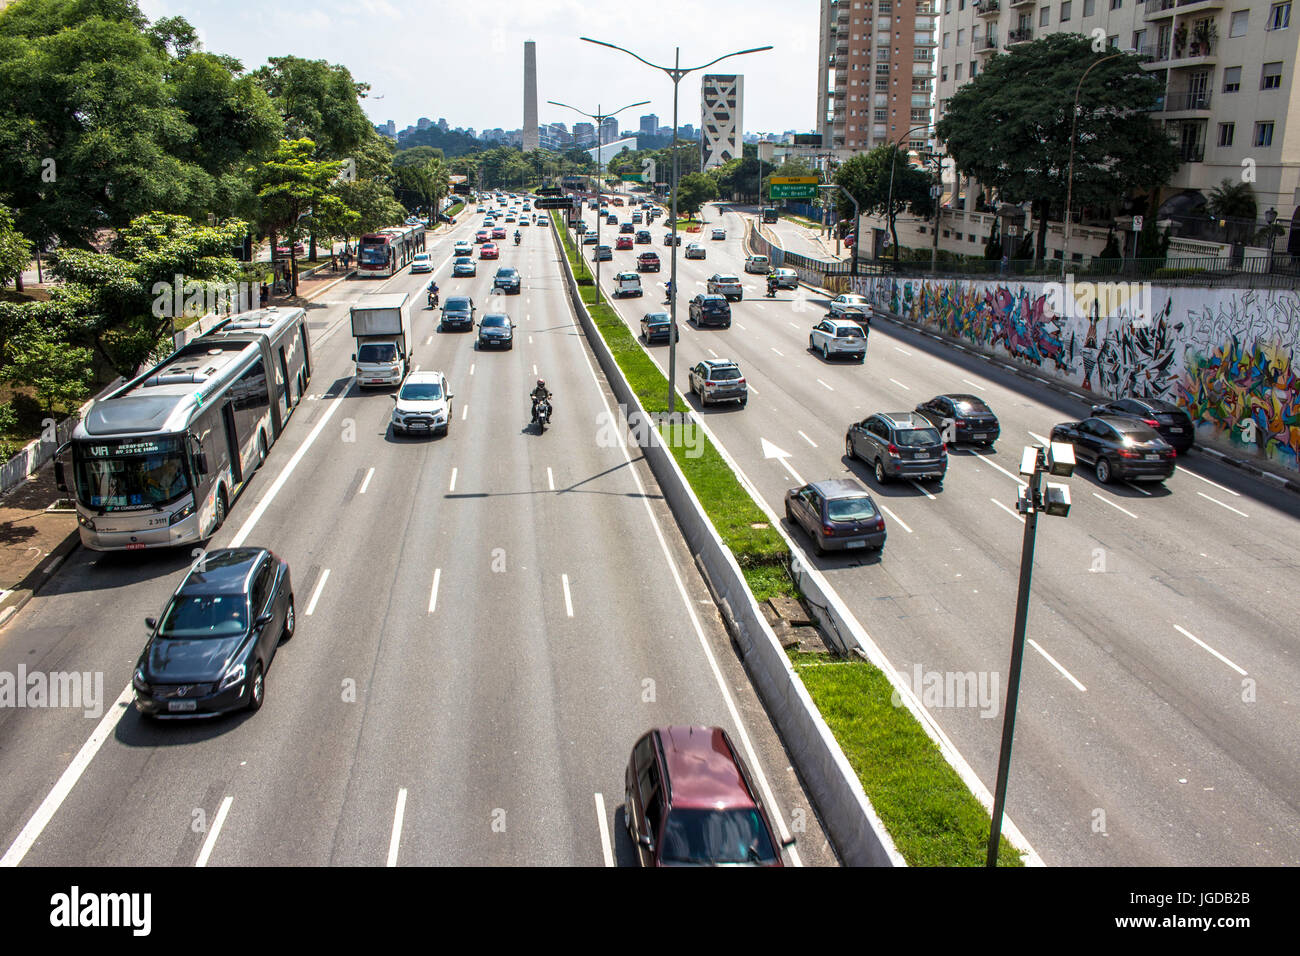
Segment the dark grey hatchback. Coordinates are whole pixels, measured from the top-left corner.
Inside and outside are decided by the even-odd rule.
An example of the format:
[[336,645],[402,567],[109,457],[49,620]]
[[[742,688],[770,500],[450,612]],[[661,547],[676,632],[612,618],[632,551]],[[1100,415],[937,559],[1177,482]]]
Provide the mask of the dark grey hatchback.
[[827,551],[865,548],[882,549],[886,539],[884,518],[866,488],[854,479],[829,479],[788,490],[785,505],[787,518],[805,529],[812,539],[817,553],[822,554]]
[[857,458],[873,467],[877,482],[882,484],[894,478],[933,478],[941,481],[945,475],[948,462],[946,446],[939,432],[927,418],[919,414],[903,412],[899,413],[878,413],[850,426],[846,436],[846,455],[850,460]]
[[294,598],[288,564],[267,549],[237,548],[208,551],[191,569],[166,606],[160,620],[145,619],[151,635],[134,672],[135,707],[146,716],[209,716],[237,709],[259,710],[265,698],[265,676],[280,642],[293,636],[295,625]]

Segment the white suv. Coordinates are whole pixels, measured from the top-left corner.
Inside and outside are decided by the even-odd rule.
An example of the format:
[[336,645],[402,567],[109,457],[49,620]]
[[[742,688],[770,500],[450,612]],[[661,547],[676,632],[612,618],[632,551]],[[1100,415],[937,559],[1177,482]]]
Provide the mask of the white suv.
[[445,376],[439,371],[419,371],[409,373],[403,381],[397,393],[393,396],[395,404],[391,418],[394,433],[447,434],[452,411],[452,397]]
[[750,256],[746,261],[745,266],[745,272],[754,274],[767,275],[770,269],[770,264],[767,256],[760,255]]
[[857,323],[847,320],[827,318],[812,328],[809,339],[809,348],[815,351],[820,351],[824,360],[828,360],[833,355],[847,355],[855,358],[864,363],[867,340],[864,331]]
[[738,277],[733,275],[715,274],[706,281],[707,293],[723,295],[729,301],[733,299],[739,301],[743,299],[743,288]]
[[643,296],[643,291],[639,274],[635,272],[621,272],[614,277],[614,297],[618,298],[628,296]]
[[712,240],[726,240],[726,233],[725,229],[719,228],[714,228],[711,235]]

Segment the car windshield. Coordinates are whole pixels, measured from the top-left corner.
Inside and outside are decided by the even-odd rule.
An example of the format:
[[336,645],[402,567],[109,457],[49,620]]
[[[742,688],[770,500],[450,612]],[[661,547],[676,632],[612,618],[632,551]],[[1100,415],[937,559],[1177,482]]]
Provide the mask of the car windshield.
[[483,327],[504,327],[508,324],[507,317],[503,315],[486,315],[481,323]]
[[645,316],[646,321],[652,324],[657,323],[667,323],[671,320],[667,313],[652,313]]
[[756,808],[722,810],[680,808],[672,811],[665,822],[662,840],[661,859],[664,863],[689,864],[752,864],[775,863],[779,858],[766,828]]
[[866,520],[876,516],[876,511],[871,499],[864,497],[829,499],[827,503],[827,514],[830,521],[839,521]]
[[980,401],[975,399],[964,399],[955,401],[958,411],[964,414],[979,413],[986,413],[990,411],[987,405]]
[[456,265],[472,265],[472,259],[463,255],[462,257],[458,257],[455,261]]
[[243,634],[247,629],[248,614],[246,598],[242,595],[231,595],[180,594],[175,597],[162,618],[159,629],[159,637],[169,639],[188,639],[225,638]]
[[470,311],[470,304],[468,299],[458,297],[448,298],[445,311],[461,311],[466,312]]
[[357,362],[362,363],[389,363],[397,361],[397,346],[393,343],[371,343],[360,346],[357,355]]
[[734,367],[724,367],[720,368],[714,368],[710,373],[710,381],[726,381],[737,380],[742,377],[738,368]]
[[433,382],[414,382],[403,385],[399,394],[399,400],[406,401],[434,401],[442,398],[442,390],[440,384]]
[[718,281],[722,283],[735,284],[739,284],[739,279],[734,276],[724,276],[719,277]]
[[901,446],[907,446],[911,447],[937,444],[941,441],[938,431],[933,428],[916,428],[914,429],[899,429],[896,435],[896,443]]
[[177,439],[159,439],[139,443],[139,448],[107,445],[74,446],[74,467],[78,497],[83,505],[105,511],[123,510],[160,505],[176,500],[190,490],[190,483],[181,441]]
[[506,267],[498,270],[497,275],[498,278],[514,278],[516,274],[516,270],[511,267]]

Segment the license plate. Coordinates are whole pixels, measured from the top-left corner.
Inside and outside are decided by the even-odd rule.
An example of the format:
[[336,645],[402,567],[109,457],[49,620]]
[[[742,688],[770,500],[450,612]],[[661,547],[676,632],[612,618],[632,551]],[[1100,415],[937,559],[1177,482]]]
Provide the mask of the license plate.
[[135,550],[144,549],[145,545],[142,543],[136,542],[126,544],[126,550]]
[[373,378],[367,381],[371,384],[382,384],[387,380],[377,378]]
[[1147,454],[1144,458],[1148,461],[1159,461],[1162,457],[1158,454]]
[[861,548],[866,546],[866,542],[861,540],[853,541],[846,542],[846,548]]
[[988,433],[974,433],[971,437],[977,440],[982,440],[988,438]]
[[171,712],[191,712],[196,711],[197,706],[197,702],[192,700],[184,700],[180,701],[170,701],[168,704],[168,710]]
[[1180,434],[1185,430],[1181,427],[1170,427],[1169,430],[1171,433]]

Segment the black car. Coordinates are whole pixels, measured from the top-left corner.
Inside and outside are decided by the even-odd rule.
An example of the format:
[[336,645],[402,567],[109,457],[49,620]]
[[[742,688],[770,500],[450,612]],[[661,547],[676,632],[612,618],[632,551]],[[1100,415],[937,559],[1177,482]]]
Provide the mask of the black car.
[[671,341],[671,320],[669,314],[665,312],[657,312],[644,314],[641,323],[641,333],[644,340],[647,344],[660,340],[667,342]]
[[509,350],[513,348],[513,323],[506,313],[486,313],[479,325],[479,332],[477,340],[477,347],[481,350],[491,347],[501,347]]
[[787,490],[785,503],[786,515],[790,521],[803,527],[812,539],[816,552],[821,555],[830,550],[867,549],[883,549],[886,538],[884,517],[866,489],[854,479],[830,479]]
[[634,234],[636,230],[632,223],[628,222],[621,225],[619,230],[620,234]]
[[729,328],[731,324],[731,313],[730,304],[723,295],[700,293],[691,299],[689,305],[689,320],[699,327],[714,325],[724,328]]
[[1194,446],[1195,434],[1194,427],[1188,413],[1178,406],[1161,399],[1128,397],[1092,407],[1093,415],[1118,415],[1137,418],[1153,429],[1180,454],[1185,454]]
[[598,240],[598,235],[593,231],[583,233],[582,245],[596,245]]
[[1105,484],[1117,477],[1124,480],[1144,480],[1165,481],[1175,470],[1176,451],[1142,420],[1125,416],[1104,415],[1091,417],[1078,422],[1061,423],[1052,429],[1050,441],[1072,443],[1077,461],[1094,465],[1098,481]]
[[295,626],[294,597],[288,564],[267,549],[235,548],[208,551],[196,562],[168,602],[160,619],[145,618],[151,635],[132,675],[136,709],[148,716],[207,716],[238,709],[259,710],[265,698],[265,675],[281,641],[291,639]]
[[946,447],[939,432],[927,418],[913,413],[878,413],[850,426],[846,436],[846,455],[850,460],[857,458],[873,467],[877,482],[881,484],[898,477],[944,479],[948,462]]
[[736,363],[728,359],[707,359],[692,367],[688,375],[689,391],[699,396],[701,407],[725,401],[736,401],[743,407],[747,404],[748,392],[747,382]]
[[944,393],[916,406],[915,411],[924,416],[939,429],[947,442],[976,443],[992,448],[1000,434],[1000,422],[990,408],[976,396],[959,393]]
[[493,282],[493,291],[500,289],[507,294],[521,294],[521,278],[517,269],[509,266],[501,266],[496,272]]
[[674,243],[674,237],[672,232],[668,232],[664,234],[663,246],[669,246],[676,245],[680,246],[682,243],[682,238],[679,233],[676,237],[676,243]]
[[647,230],[641,230],[636,232],[634,242],[637,244],[650,244],[652,241],[651,233]]
[[439,329],[444,330],[454,329],[463,330],[472,330],[474,323],[474,305],[472,299],[467,296],[452,296],[447,299],[442,308]]

